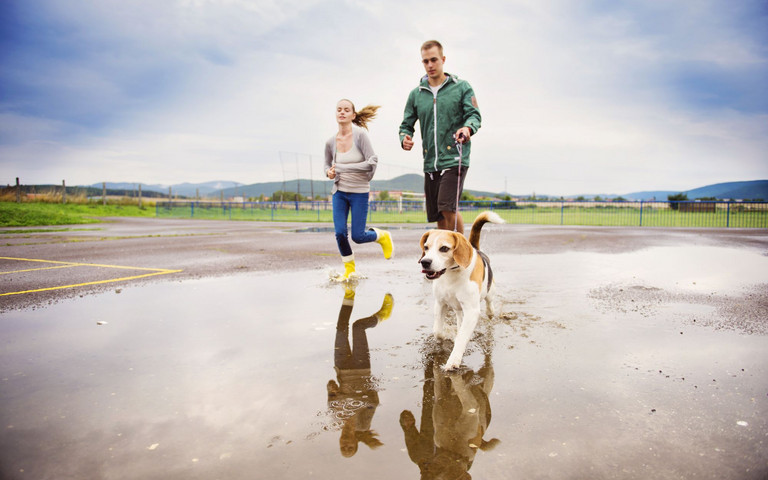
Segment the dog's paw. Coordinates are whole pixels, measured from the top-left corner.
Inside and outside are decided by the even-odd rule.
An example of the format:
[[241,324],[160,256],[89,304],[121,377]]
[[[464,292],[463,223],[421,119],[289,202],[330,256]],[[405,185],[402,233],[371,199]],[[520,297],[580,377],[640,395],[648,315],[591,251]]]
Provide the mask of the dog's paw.
[[446,363],[442,368],[444,371],[449,372],[453,372],[457,371],[460,367],[461,365],[461,361],[452,361],[449,357],[449,359]]
[[448,331],[444,328],[440,328],[438,329],[434,329],[433,332],[434,337],[439,341],[447,340],[450,336]]

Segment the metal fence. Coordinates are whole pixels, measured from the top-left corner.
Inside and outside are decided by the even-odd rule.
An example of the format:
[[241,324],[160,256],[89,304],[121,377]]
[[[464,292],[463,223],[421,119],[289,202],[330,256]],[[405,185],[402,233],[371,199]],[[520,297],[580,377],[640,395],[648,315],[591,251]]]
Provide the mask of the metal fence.
[[[661,201],[620,202],[530,201],[515,202],[507,201],[470,201],[460,203],[460,210],[466,221],[473,219],[476,214],[484,210],[494,210],[509,224],[612,226],[675,227],[718,228],[768,228],[768,202],[683,201],[679,202]],[[274,202],[221,202],[176,201],[156,203],[156,216],[161,217],[242,220],[308,222],[332,222],[332,207],[330,201]],[[423,201],[370,201],[369,205],[368,222],[373,223],[426,223]]]

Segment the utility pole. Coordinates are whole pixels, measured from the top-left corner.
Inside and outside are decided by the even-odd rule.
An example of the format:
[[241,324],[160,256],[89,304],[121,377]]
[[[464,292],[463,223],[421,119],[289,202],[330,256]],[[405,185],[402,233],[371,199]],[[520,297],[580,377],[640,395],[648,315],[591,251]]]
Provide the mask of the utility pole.
[[309,155],[310,173],[310,183],[311,197],[314,202],[314,184],[312,170],[312,155]]
[[298,202],[300,199],[300,172],[299,168],[298,155],[295,155],[295,159],[297,171],[297,192],[296,201]]

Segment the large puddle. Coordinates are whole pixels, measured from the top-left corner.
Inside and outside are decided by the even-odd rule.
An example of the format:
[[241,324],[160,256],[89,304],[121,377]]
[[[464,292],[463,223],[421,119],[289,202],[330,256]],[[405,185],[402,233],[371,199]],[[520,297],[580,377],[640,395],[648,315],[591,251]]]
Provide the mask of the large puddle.
[[431,339],[432,301],[430,285],[420,276],[415,257],[358,264],[365,277],[353,291],[329,282],[325,270],[261,274],[178,282],[163,282],[60,302],[41,309],[9,312],[0,316],[0,478],[122,478],[163,479],[318,478],[325,479],[464,478],[573,478],[764,478],[768,471],[768,301],[768,257],[750,249],[668,247],[618,254],[491,255],[497,282],[497,317],[483,324],[466,354],[464,370],[448,375],[436,366],[446,358],[444,348]]

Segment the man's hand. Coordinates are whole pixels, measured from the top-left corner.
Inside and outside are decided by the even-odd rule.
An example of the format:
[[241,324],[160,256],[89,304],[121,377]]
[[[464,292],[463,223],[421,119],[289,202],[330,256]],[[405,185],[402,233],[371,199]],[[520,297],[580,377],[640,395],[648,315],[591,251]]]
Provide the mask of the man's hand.
[[414,141],[410,135],[405,135],[403,138],[402,144],[402,148],[407,151],[410,151],[414,145]]
[[457,130],[455,134],[455,138],[458,142],[463,144],[469,142],[471,133],[471,131],[468,127],[464,126]]

